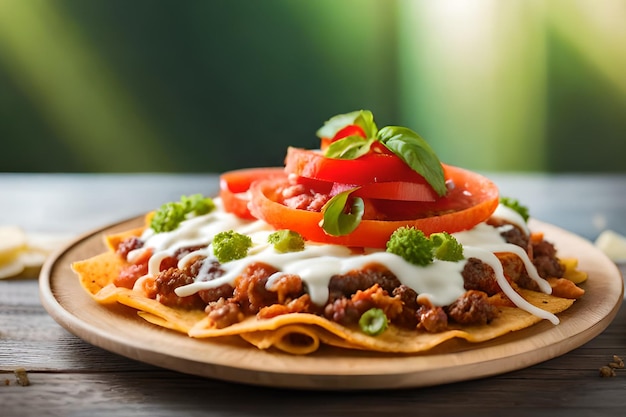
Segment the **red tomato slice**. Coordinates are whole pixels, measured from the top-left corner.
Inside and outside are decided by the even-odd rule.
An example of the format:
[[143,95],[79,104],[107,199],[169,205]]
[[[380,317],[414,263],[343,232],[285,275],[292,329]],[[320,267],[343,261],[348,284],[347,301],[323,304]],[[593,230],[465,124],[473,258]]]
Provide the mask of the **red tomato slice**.
[[398,201],[417,202],[434,202],[438,197],[430,185],[423,181],[419,183],[415,182],[397,181],[393,181],[377,183],[372,183],[360,186],[354,184],[350,184],[316,180],[304,177],[298,177],[297,182],[319,193],[326,194],[333,196],[343,192],[355,188],[359,188],[351,195],[366,198]]
[[367,198],[398,201],[423,202],[434,202],[438,197],[430,185],[423,183],[400,181],[391,181],[387,182],[373,183],[365,185],[355,191],[353,195]]
[[423,177],[413,170],[395,154],[383,153],[370,153],[356,159],[350,160],[327,158],[319,151],[309,150],[299,148],[289,147],[285,161],[285,172],[291,174],[324,181],[336,182],[359,185],[381,182],[398,181],[424,183]]
[[[282,205],[276,191],[282,186],[289,185],[286,181],[269,180],[255,182],[250,186],[251,199],[249,207],[252,215],[265,221],[277,229],[289,229],[299,232],[304,238],[315,242],[337,244],[356,247],[384,248],[391,234],[399,227],[410,226],[420,229],[427,235],[444,231],[452,233],[469,229],[489,218],[498,205],[499,195],[498,190],[494,183],[479,174],[456,167],[443,165],[446,177],[449,182],[451,191],[447,196],[432,203],[420,203],[425,211],[416,211],[418,206],[413,206],[412,218],[403,220],[363,220],[353,232],[344,236],[328,236],[319,225],[323,217],[322,213],[295,209]],[[394,205],[399,202],[389,202]]]
[[[421,183],[416,183],[400,181],[389,181],[391,182],[373,183],[364,185],[355,190],[352,195],[365,198],[385,200],[416,202],[433,202],[437,199],[437,195],[429,185]],[[329,195],[333,196],[348,190],[359,187],[351,184],[334,183],[330,189]]]
[[336,133],[332,139],[332,141],[336,141],[343,138],[350,136],[360,136],[364,138],[367,136],[364,131],[360,126],[356,125],[347,125]]
[[249,198],[247,192],[252,182],[257,180],[266,179],[283,179],[287,177],[282,167],[264,167],[262,168],[252,168],[229,171],[220,175],[220,187],[219,196],[221,197],[225,211],[232,213],[242,218],[249,219],[254,219],[248,208]]

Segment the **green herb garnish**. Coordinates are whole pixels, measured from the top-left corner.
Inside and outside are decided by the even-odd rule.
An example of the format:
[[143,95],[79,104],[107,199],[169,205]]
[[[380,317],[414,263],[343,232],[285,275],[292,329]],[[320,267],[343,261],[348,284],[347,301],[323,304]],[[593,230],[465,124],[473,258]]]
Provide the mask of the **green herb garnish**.
[[517,199],[506,197],[501,197],[499,202],[503,205],[508,207],[520,214],[526,223],[530,217],[529,213],[529,209],[525,206],[521,205]]
[[248,236],[231,230],[218,233],[213,237],[213,252],[218,261],[222,263],[244,258],[247,254],[252,245],[252,239]]
[[325,137],[330,138],[334,137],[340,130],[349,125],[357,125],[363,130],[368,138],[375,137],[378,131],[372,112],[368,110],[359,110],[348,113],[336,115],[327,120],[321,128],[317,132],[317,136],[321,138]]
[[346,212],[346,204],[351,193],[359,187],[347,190],[332,197],[322,208],[323,218],[320,225],[327,234],[334,236],[344,236],[354,231],[361,221],[364,211],[364,203],[362,199],[358,197],[353,198],[351,204],[349,212]]
[[432,242],[421,230],[410,227],[400,227],[393,232],[386,245],[386,251],[400,256],[410,263],[422,266],[432,263],[434,258],[433,251],[434,246]]
[[215,204],[211,198],[205,197],[201,194],[196,194],[189,196],[181,196],[181,203],[184,207],[186,212],[197,216],[206,214],[210,212],[215,209]]
[[341,139],[330,144],[325,153],[325,156],[329,158],[342,159],[355,159],[368,153],[370,150],[372,143],[377,139],[371,138],[366,140],[360,136],[354,135]]
[[411,227],[400,227],[393,232],[388,241],[386,247],[386,251],[400,256],[408,262],[420,266],[425,266],[433,262],[435,258],[445,261],[449,261],[456,262],[464,259],[462,245],[451,235],[445,232],[432,234],[428,238],[421,230]]
[[417,133],[405,127],[392,126],[388,126],[381,129],[378,133],[379,140],[389,149],[406,163],[410,167],[425,179],[439,196],[444,196],[447,191],[443,169],[440,161],[432,149],[424,139]]
[[179,224],[191,215],[198,215],[207,214],[215,208],[212,198],[204,197],[200,194],[188,196],[182,196],[180,201],[176,202],[169,202],[164,204],[158,209],[155,212],[149,225],[155,232],[160,233],[175,230]]
[[422,176],[439,196],[444,196],[447,192],[442,164],[429,144],[417,133],[405,127],[395,126],[386,126],[379,130],[374,121],[372,113],[366,109],[335,116],[328,120],[317,132],[318,137],[333,138],[335,134],[348,125],[356,125],[362,128],[365,133],[366,139],[356,135],[343,138],[333,142],[325,151],[325,156],[329,158],[342,159],[355,159],[368,153],[373,142],[378,141],[400,158],[413,170]]
[[284,229],[271,233],[268,237],[268,243],[273,244],[275,250],[282,253],[292,252],[296,252],[304,250],[305,245],[305,241],[303,237],[297,232],[290,230]]
[[463,246],[459,243],[455,237],[446,232],[442,232],[440,233],[434,233],[430,235],[429,239],[433,244],[433,254],[435,258],[446,261],[456,262],[464,259],[463,250]]

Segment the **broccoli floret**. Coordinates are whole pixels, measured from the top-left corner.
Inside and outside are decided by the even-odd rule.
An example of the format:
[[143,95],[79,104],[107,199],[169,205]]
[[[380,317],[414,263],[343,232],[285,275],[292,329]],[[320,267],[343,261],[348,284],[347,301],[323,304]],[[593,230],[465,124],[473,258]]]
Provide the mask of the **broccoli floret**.
[[530,217],[529,213],[529,209],[525,206],[520,204],[520,202],[516,199],[511,198],[507,197],[501,197],[499,202],[503,205],[508,207],[520,214],[526,223]]
[[446,232],[437,233],[433,233],[430,237],[426,237],[422,231],[411,227],[400,227],[393,232],[387,243],[386,248],[387,252],[393,253],[403,258],[408,262],[421,266],[425,266],[433,262],[435,258],[446,261],[451,261],[455,262],[464,259],[462,245],[453,236]]
[[169,202],[162,205],[155,213],[151,220],[150,226],[155,232],[159,233],[171,231],[177,228],[180,223],[185,219],[186,213],[183,206],[178,202]]
[[169,202],[162,205],[155,213],[151,221],[150,226],[154,231],[158,233],[171,231],[176,229],[180,223],[186,219],[189,214],[196,215],[200,215],[207,214],[215,208],[215,204],[211,198],[205,197],[199,194],[188,196],[182,196],[180,201],[176,202]]
[[215,209],[215,205],[212,199],[208,197],[205,197],[201,194],[196,194],[189,196],[181,196],[181,203],[184,206],[186,213],[192,213],[197,216],[207,214]]
[[456,262],[464,259],[463,248],[461,244],[453,236],[446,232],[439,233],[434,233],[429,236],[433,244],[434,257],[441,260]]
[[403,258],[408,262],[421,266],[425,266],[433,262],[433,250],[434,246],[432,241],[420,230],[410,227],[400,227],[393,232],[386,245],[387,252],[393,253]]
[[304,250],[305,244],[304,238],[297,232],[290,230],[281,230],[271,233],[268,237],[268,243],[273,244],[275,250],[282,253],[291,252],[295,252]]
[[213,252],[220,263],[223,263],[243,258],[247,256],[248,251],[252,245],[252,239],[248,236],[231,230],[229,231],[221,232],[216,234],[213,239]]

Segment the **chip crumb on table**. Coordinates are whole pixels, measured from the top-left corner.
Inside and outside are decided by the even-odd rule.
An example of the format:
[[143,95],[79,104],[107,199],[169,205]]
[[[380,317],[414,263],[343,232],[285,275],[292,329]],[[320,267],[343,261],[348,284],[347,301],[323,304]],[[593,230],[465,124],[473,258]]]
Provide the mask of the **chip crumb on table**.
[[608,364],[611,368],[618,369],[623,369],[625,366],[623,361],[619,356],[615,355],[613,355],[613,361]]
[[31,385],[26,369],[22,367],[18,367],[13,370],[13,373],[15,377],[14,383],[9,377],[3,377],[3,380],[0,385],[9,386],[14,385],[27,386]]
[[599,375],[602,377],[615,377],[616,375],[615,369],[622,369],[625,367],[624,362],[619,356],[613,355],[612,361],[605,365],[599,368]]
[[604,230],[597,238],[593,244],[604,253],[613,261],[618,263],[622,262],[626,262],[626,236],[623,235],[612,230]]
[[17,384],[23,386],[29,386],[30,384],[29,378],[27,372],[24,368],[16,368],[14,371],[15,377],[16,375]]
[[601,377],[612,377],[616,376],[614,369],[606,365],[599,368],[599,373]]
[[17,277],[21,276],[29,271],[38,270],[43,264],[49,255],[71,240],[69,235],[35,233],[28,233],[18,226],[8,225],[0,225],[0,279]]

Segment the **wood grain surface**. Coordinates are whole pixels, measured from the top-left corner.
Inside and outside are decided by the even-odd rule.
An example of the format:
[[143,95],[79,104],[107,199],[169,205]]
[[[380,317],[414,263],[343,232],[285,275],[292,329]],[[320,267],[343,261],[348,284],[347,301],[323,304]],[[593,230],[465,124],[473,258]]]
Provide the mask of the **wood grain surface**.
[[[341,392],[298,391],[250,386],[184,374],[141,363],[87,344],[60,326],[46,313],[39,300],[37,283],[33,280],[0,281],[0,402],[3,416],[105,416],[109,415],[140,416],[274,416],[278,415],[337,416],[413,415],[416,409],[428,409],[430,415],[497,415],[509,409],[506,415],[621,416],[626,406],[626,370],[617,370],[614,377],[599,377],[599,368],[609,363],[614,354],[626,359],[626,310],[621,309],[609,327],[596,338],[567,354],[527,368],[493,377],[426,388],[391,390],[375,393],[369,391]],[[26,368],[31,385],[24,387],[16,384],[13,370],[20,367]]]
[[[613,360],[613,354],[626,358],[626,309],[621,308],[609,326],[595,338],[565,354],[532,366],[490,377],[428,387],[373,391],[313,391],[254,386],[186,374],[139,362],[94,346],[73,335],[58,324],[46,311],[40,301],[37,275],[30,271],[21,278],[0,281],[0,417],[29,416],[269,416],[402,416],[406,415],[453,416],[623,416],[626,408],[626,369],[616,369],[614,377],[600,377],[599,369]],[[79,234],[143,212],[185,194],[201,192],[211,195],[217,188],[217,177],[208,175],[96,175],[0,174],[0,221],[4,224],[18,224],[27,230]],[[492,175],[505,195],[514,196],[526,203],[537,218],[593,240],[604,227],[626,234],[626,175],[573,175],[502,174]],[[28,386],[18,385],[13,372],[24,367],[30,382]],[[620,265],[621,274],[626,273],[626,265]]]

